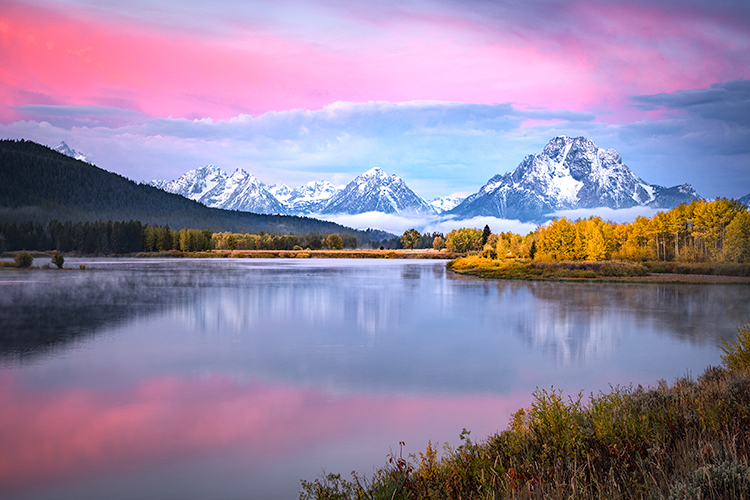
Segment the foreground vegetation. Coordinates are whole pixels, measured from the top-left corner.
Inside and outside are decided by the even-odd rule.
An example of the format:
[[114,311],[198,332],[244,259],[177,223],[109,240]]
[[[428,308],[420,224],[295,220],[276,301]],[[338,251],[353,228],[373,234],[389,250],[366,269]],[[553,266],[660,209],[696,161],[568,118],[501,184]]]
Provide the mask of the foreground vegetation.
[[472,442],[465,430],[461,435],[462,444],[458,448],[444,447],[441,457],[432,443],[417,456],[389,455],[387,465],[377,470],[371,480],[353,473],[350,481],[334,473],[311,481],[302,480],[301,500],[320,499],[554,499],[565,498],[588,499],[750,499],[750,323],[739,326],[737,340],[723,344],[723,367],[709,367],[696,381],[687,376],[675,380],[671,385],[661,380],[655,388],[621,387],[584,399],[583,394],[567,398],[558,390],[537,390],[529,407],[517,411],[510,419],[507,429],[480,442]]

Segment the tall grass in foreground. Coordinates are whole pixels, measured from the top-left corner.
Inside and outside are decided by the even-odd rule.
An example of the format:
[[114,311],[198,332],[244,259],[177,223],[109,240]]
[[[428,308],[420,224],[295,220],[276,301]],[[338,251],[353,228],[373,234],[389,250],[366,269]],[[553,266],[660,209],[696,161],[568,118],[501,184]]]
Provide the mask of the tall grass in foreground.
[[406,458],[390,455],[387,464],[368,479],[353,473],[351,482],[334,473],[302,484],[300,499],[552,499],[750,499],[750,366],[747,356],[750,325],[740,325],[737,341],[725,343],[723,361],[733,369],[710,367],[696,380],[686,377],[677,379],[670,385],[661,380],[655,388],[631,387],[614,387],[608,392],[584,398],[582,394],[567,398],[557,390],[536,390],[530,407],[518,411],[511,417],[507,430],[489,437],[484,442],[471,442],[467,432],[461,434],[462,444],[457,448],[445,447],[442,454],[430,443],[424,453]]

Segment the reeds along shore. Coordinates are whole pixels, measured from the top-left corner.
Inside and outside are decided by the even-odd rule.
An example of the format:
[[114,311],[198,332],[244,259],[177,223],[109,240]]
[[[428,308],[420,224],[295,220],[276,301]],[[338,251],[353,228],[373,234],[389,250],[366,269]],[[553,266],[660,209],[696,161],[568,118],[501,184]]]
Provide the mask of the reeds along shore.
[[507,429],[480,442],[473,442],[466,431],[461,434],[462,444],[456,448],[445,446],[441,452],[431,444],[416,456],[388,456],[387,464],[368,479],[353,473],[350,481],[334,473],[311,481],[303,480],[300,499],[571,499],[750,499],[750,324],[740,326],[737,341],[725,344],[724,367],[709,367],[695,380],[688,376],[677,379],[671,385],[662,380],[654,388],[632,387],[614,387],[607,393],[569,397],[555,390],[537,390],[529,407],[517,411],[510,419]]
[[471,255],[457,259],[446,264],[448,268],[459,273],[488,278],[521,279],[598,279],[637,278],[656,274],[665,275],[677,274],[690,275],[750,277],[750,264],[718,262],[710,263],[670,263],[649,261],[643,262],[617,261],[582,261],[540,262],[527,259],[493,259],[478,255]]

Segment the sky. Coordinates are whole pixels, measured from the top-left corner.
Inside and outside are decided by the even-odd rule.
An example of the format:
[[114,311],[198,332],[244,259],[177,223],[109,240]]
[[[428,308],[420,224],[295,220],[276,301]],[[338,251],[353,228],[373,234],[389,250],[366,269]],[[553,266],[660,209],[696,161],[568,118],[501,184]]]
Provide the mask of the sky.
[[624,163],[647,182],[668,186],[689,183],[705,198],[740,197],[750,193],[750,4],[745,0],[562,0],[385,0],[373,3],[330,0],[235,1],[145,0],[4,0],[0,9],[0,138],[29,139],[54,147],[62,140],[100,167],[135,180],[174,179],[189,170],[213,163],[229,173],[241,167],[268,184],[285,183],[291,187],[322,178],[341,186],[375,165],[402,178],[423,198],[474,193],[494,175],[513,170],[527,154],[538,153],[554,135],[586,136],[600,147],[619,150]]

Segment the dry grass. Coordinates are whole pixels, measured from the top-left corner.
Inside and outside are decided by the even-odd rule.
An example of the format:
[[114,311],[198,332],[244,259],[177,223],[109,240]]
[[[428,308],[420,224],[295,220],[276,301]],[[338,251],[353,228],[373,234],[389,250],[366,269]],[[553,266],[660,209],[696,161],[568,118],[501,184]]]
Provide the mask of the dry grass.
[[610,392],[590,396],[586,402],[580,394],[573,398],[565,397],[558,391],[537,391],[530,408],[519,410],[511,419],[507,429],[476,444],[462,432],[463,444],[455,449],[446,447],[441,458],[432,444],[418,457],[394,457],[369,480],[355,474],[350,482],[334,474],[311,481],[302,481],[301,499],[494,499],[689,499],[750,499],[750,372],[709,367],[697,381],[686,378],[677,379],[671,386],[662,381],[654,388],[615,387]]
[[401,249],[393,250],[306,250],[215,250],[204,252],[186,252],[174,251],[154,253],[146,252],[137,254],[136,257],[173,257],[196,258],[315,258],[340,259],[438,259],[443,260],[454,259],[458,255],[448,252],[441,252],[430,249],[407,250]]
[[643,277],[649,273],[645,267],[637,263],[617,261],[593,262],[586,261],[578,262],[540,262],[510,259],[506,260],[495,260],[476,255],[460,258],[450,262],[448,267],[456,272],[486,278],[550,280],[580,280]]

